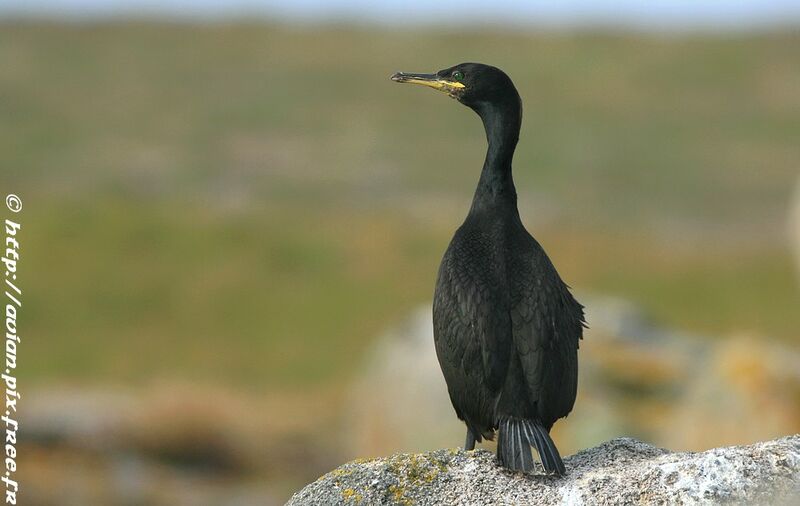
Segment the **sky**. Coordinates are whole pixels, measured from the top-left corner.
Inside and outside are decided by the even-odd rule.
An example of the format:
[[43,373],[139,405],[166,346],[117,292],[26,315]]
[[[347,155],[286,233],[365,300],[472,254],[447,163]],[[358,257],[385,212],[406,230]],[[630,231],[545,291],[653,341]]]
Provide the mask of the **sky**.
[[473,0],[439,0],[432,2],[417,0],[161,0],[0,0],[0,16],[37,16],[77,18],[89,18],[130,15],[193,19],[202,18],[214,19],[249,16],[304,22],[352,20],[385,24],[484,22],[508,22],[525,25],[556,26],[605,25],[660,29],[691,28],[743,29],[774,25],[800,26],[800,0],[549,0],[494,0],[489,2]]

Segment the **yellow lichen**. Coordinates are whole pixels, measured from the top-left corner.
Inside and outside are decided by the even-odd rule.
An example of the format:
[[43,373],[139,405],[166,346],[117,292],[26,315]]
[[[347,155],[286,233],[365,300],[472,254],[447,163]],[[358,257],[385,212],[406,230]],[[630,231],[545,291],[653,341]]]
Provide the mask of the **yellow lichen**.
[[395,485],[390,485],[388,489],[393,499],[395,504],[406,506],[412,506],[413,502],[410,498],[405,495],[405,492],[403,487]]
[[341,493],[342,497],[347,501],[354,501],[357,505],[363,500],[363,496],[351,488],[346,488]]

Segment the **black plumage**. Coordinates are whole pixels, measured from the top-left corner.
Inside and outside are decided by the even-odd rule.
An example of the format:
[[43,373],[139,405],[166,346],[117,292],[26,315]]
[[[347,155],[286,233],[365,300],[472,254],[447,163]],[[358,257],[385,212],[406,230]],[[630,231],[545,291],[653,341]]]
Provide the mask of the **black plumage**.
[[473,449],[475,443],[498,435],[497,455],[501,464],[513,470],[530,471],[533,467],[531,445],[536,448],[546,472],[563,475],[565,468],[549,432],[555,421],[571,412],[576,397],[578,364],[577,351],[585,324],[582,307],[573,297],[541,246],[524,228],[517,209],[517,196],[512,176],[512,158],[518,140],[522,115],[521,99],[510,78],[499,69],[483,64],[465,63],[431,74],[396,73],[392,80],[425,85],[442,91],[474,110],[483,121],[488,142],[488,149],[478,185],[467,218],[455,234],[442,260],[436,285],[433,308],[435,347],[456,415],[467,425],[466,449]]

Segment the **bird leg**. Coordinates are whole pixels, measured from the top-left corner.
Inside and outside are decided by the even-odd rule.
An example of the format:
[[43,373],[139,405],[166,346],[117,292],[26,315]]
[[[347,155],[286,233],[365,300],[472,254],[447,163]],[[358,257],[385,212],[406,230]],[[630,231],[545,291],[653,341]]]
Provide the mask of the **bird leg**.
[[465,451],[469,451],[474,450],[476,441],[476,439],[472,432],[468,427],[466,436],[465,447],[464,446]]

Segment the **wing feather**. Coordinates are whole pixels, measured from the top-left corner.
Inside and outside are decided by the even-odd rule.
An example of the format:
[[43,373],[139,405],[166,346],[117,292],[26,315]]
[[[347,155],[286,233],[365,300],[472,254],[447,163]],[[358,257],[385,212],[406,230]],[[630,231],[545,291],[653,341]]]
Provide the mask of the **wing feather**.
[[512,287],[512,303],[511,316],[514,347],[519,357],[523,375],[530,398],[537,406],[538,413],[543,423],[548,424],[569,413],[573,406],[577,389],[577,349],[584,325],[583,308],[573,297],[540,246],[530,237],[529,255],[521,256],[513,267],[516,274]]

